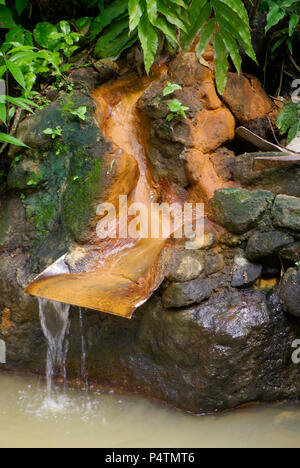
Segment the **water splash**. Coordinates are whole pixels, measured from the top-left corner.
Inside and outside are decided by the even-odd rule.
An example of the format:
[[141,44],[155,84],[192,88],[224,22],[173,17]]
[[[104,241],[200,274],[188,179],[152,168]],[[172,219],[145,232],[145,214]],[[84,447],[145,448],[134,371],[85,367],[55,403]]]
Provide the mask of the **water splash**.
[[66,370],[66,359],[68,351],[68,342],[65,338],[69,332],[70,322],[69,317],[70,305],[39,298],[39,309],[41,325],[48,344],[46,372],[47,384],[47,396],[48,400],[51,400],[53,396],[53,380],[57,371],[64,380],[65,387],[67,379]]
[[81,342],[81,376],[84,384],[84,388],[87,393],[89,388],[88,381],[88,375],[86,361],[86,341],[84,331],[84,326],[82,310],[83,309],[79,308],[79,320],[80,324]]

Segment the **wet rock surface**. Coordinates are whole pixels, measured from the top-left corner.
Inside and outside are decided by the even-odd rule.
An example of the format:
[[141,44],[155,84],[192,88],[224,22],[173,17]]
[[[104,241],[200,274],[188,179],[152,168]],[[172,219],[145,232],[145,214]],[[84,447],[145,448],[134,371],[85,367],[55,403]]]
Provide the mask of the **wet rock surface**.
[[300,317],[300,271],[294,268],[290,268],[286,273],[283,280],[280,291],[280,295],[283,305],[284,309],[290,314],[297,317]]
[[259,264],[252,263],[248,261],[243,250],[238,249],[234,259],[234,263],[232,275],[232,280],[231,285],[236,288],[241,288],[253,284],[257,279],[261,277],[263,267]]
[[265,257],[270,256],[278,252],[283,248],[292,245],[294,242],[294,238],[290,235],[286,233],[278,231],[271,231],[269,232],[258,232],[253,234],[250,238],[247,245],[246,251],[246,255],[249,260],[256,260]]
[[216,221],[223,226],[229,231],[233,233],[240,234],[247,232],[256,226],[263,215],[271,206],[274,196],[271,192],[261,190],[257,191],[249,191],[239,188],[233,189],[221,189],[216,191],[211,203]]
[[184,283],[173,283],[167,287],[162,296],[163,305],[167,308],[180,308],[188,306],[196,303],[200,303],[209,298],[214,288],[214,284],[213,280],[200,278],[202,279],[198,279]]
[[[232,408],[253,401],[270,401],[299,398],[300,367],[292,363],[293,341],[300,338],[300,282],[298,269],[292,268],[287,271],[280,286],[258,290],[260,278],[271,278],[273,285],[280,283],[281,266],[278,255],[289,262],[299,261],[300,189],[298,169],[284,168],[252,172],[253,156],[237,157],[223,146],[234,137],[235,120],[263,128],[263,120],[272,109],[272,103],[256,83],[247,76],[231,75],[224,100],[217,95],[211,70],[199,64],[192,53],[170,63],[168,76],[152,84],[139,102],[139,110],[147,115],[149,126],[148,156],[154,177],[172,194],[171,201],[205,201],[208,217],[205,222],[205,239],[198,249],[190,251],[175,243],[176,251],[170,262],[166,281],[134,315],[131,321],[90,310],[83,310],[89,380],[92,384],[139,394],[197,414]],[[29,370],[41,374],[45,372],[46,344],[40,325],[37,301],[23,292],[29,277],[63,254],[71,242],[78,241],[73,252],[78,252],[89,234],[87,226],[99,200],[114,200],[116,185],[127,193],[131,192],[139,175],[135,161],[118,148],[114,148],[103,136],[94,118],[95,107],[90,97],[76,91],[74,104],[87,106],[87,119],[85,123],[64,115],[62,107],[68,104],[63,96],[32,119],[26,119],[19,128],[19,136],[33,147],[11,170],[8,181],[9,190],[0,198],[0,338],[7,343],[7,369]],[[72,307],[67,366],[69,380],[80,380],[81,337],[79,333],[79,310]],[[168,79],[183,86],[173,95],[189,107],[186,121],[181,119],[166,124],[167,101],[161,93]],[[72,78],[77,83],[85,80],[89,89],[116,73],[108,68],[100,76],[77,71]],[[42,130],[62,125],[64,136],[59,148]],[[12,150],[11,157],[20,156],[19,150]]]

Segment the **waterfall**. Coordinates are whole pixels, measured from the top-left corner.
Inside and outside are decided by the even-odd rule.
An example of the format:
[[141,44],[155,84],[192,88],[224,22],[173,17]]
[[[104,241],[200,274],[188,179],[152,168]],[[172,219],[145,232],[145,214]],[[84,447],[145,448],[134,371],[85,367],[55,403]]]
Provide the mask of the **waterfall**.
[[84,331],[84,327],[82,310],[83,309],[79,308],[79,320],[80,324],[81,342],[81,375],[84,385],[86,392],[88,392],[88,376],[86,362],[86,341]]
[[58,371],[66,384],[66,359],[68,351],[68,343],[65,339],[66,335],[68,334],[70,323],[69,317],[70,305],[39,298],[39,309],[41,325],[48,344],[46,373],[47,383],[47,395],[50,400],[53,395],[53,381],[56,371]]

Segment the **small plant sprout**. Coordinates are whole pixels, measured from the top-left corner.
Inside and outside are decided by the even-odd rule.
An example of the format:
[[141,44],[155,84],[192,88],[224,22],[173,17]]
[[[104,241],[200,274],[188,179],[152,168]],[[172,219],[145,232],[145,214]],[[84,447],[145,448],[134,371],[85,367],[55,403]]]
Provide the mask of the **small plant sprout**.
[[186,111],[190,109],[189,108],[183,105],[183,103],[177,99],[175,99],[168,103],[168,106],[171,112],[167,117],[167,121],[170,122],[176,117],[182,117],[186,119],[187,118]]
[[167,96],[174,93],[174,92],[178,90],[182,90],[182,87],[180,85],[169,82],[167,82],[167,86],[165,88],[163,92],[163,96]]
[[47,135],[51,135],[52,137],[52,139],[56,139],[57,137],[61,137],[62,135],[62,128],[59,126],[58,125],[54,131],[52,128],[48,128],[43,131],[43,133]]
[[79,119],[84,121],[86,118],[87,108],[86,106],[82,106],[70,112],[73,115],[78,117]]
[[300,261],[296,261],[298,262],[295,262],[295,266],[299,268],[300,266]]

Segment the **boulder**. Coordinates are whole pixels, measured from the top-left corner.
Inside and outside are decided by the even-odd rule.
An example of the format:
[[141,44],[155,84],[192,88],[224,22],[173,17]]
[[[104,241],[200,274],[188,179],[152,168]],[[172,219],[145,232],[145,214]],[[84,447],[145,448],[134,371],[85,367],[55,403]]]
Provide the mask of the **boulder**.
[[213,280],[205,278],[200,278],[195,280],[182,283],[171,283],[165,290],[162,295],[162,299],[164,307],[169,308],[180,308],[188,306],[196,303],[200,303],[209,298],[215,286],[215,284]]
[[204,268],[204,263],[199,259],[195,258],[195,256],[185,251],[181,251],[177,256],[177,257],[171,265],[170,264],[169,273],[167,277],[170,281],[179,282],[184,282],[193,280],[197,278],[202,272]]
[[[252,189],[260,189],[269,190],[275,194],[283,194],[291,196],[300,197],[300,168],[299,164],[285,165],[282,163],[276,167],[266,167],[261,169],[255,168],[255,158],[262,155],[259,153],[245,153],[245,154],[232,158],[229,163],[234,181],[241,183],[244,187],[248,187]],[[281,159],[285,159],[283,155]]]
[[298,268],[290,268],[284,276],[280,291],[280,297],[285,311],[294,316],[300,317],[300,272]]
[[252,284],[260,277],[263,269],[262,265],[249,262],[246,257],[245,253],[242,249],[238,249],[234,259],[234,264],[232,274],[232,281],[231,283],[232,287],[239,288],[250,286]]
[[300,261],[300,242],[295,242],[293,245],[285,247],[286,248],[281,249],[279,253],[281,257],[282,257],[288,260],[296,262]]
[[221,189],[216,191],[211,201],[211,206],[214,214],[215,220],[229,231],[236,234],[242,234],[254,228],[267,210],[271,208],[274,196],[271,192],[261,190],[253,191],[252,192],[241,188],[235,188],[233,189]]
[[252,76],[243,74],[238,75],[237,73],[228,73],[228,80],[225,92],[223,96],[223,100],[231,110],[239,122],[243,124],[247,124],[253,120],[266,117],[274,108],[274,104],[262,87],[258,79]]
[[300,231],[300,198],[296,197],[292,197],[284,195],[278,195],[275,200],[272,212],[274,222],[274,226],[289,229],[293,231]]
[[294,243],[294,238],[290,235],[286,233],[278,231],[272,231],[268,232],[256,232],[249,238],[246,250],[246,255],[249,260],[255,260],[275,254],[280,251],[284,247],[286,247]]

